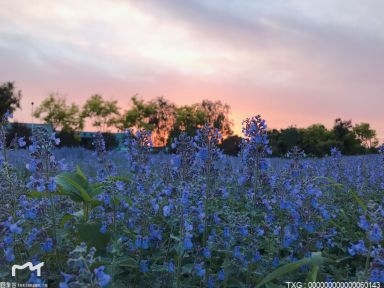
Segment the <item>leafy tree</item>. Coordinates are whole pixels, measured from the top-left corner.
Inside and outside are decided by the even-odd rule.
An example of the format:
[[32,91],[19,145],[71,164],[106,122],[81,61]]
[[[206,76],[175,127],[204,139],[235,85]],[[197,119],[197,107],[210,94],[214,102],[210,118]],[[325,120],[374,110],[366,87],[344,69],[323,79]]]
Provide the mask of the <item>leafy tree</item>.
[[361,141],[357,138],[352,129],[352,122],[351,120],[343,121],[342,119],[338,118],[335,121],[334,126],[332,130],[333,135],[335,140],[341,143],[342,148],[342,152],[347,155],[362,153],[364,152],[364,148],[361,145]]
[[332,147],[335,147],[342,151],[345,155],[359,154],[365,152],[367,147],[374,147],[375,143],[375,131],[370,129],[365,122],[354,127],[352,125],[352,121],[344,121],[337,117],[333,128],[329,131],[323,124],[314,124],[306,128],[302,128],[288,127],[289,128],[279,130],[275,129],[268,131],[270,143],[274,155],[279,156],[285,155],[292,147],[297,146],[304,150],[307,155],[322,156],[329,154]]
[[139,129],[143,128],[152,131],[153,143],[157,146],[164,146],[167,142],[167,140],[175,122],[176,106],[172,103],[163,97],[159,97],[147,103],[135,96],[131,98],[132,106],[128,111],[126,111],[121,120],[122,128],[135,128]]
[[68,132],[83,129],[84,122],[80,114],[79,108],[76,104],[72,103],[68,106],[66,102],[66,98],[60,96],[56,94],[50,94],[36,109],[33,116],[42,120],[47,123],[51,124],[55,130],[59,130]]
[[117,105],[117,101],[115,100],[110,101],[104,100],[100,94],[95,94],[88,99],[84,105],[80,116],[84,119],[89,118],[93,121],[92,125],[99,128],[101,131],[105,131],[107,127],[108,128],[118,125],[119,115],[120,117],[119,108]]
[[192,105],[186,105],[179,107],[177,107],[175,112],[176,116],[174,126],[170,134],[169,140],[168,142],[172,141],[175,138],[182,132],[184,132],[190,136],[195,135],[197,129],[201,128],[206,122],[206,117],[205,113],[197,103]]
[[231,128],[232,124],[228,116],[230,109],[229,105],[223,104],[219,101],[213,102],[214,101],[205,100],[200,103],[178,107],[163,97],[159,97],[147,103],[135,96],[131,98],[132,102],[132,106],[129,110],[125,112],[120,121],[120,129],[132,127],[139,128],[144,128],[153,132],[153,141],[156,145],[163,146],[177,136],[183,131],[190,135],[194,135],[197,129],[207,123],[219,129],[224,136],[228,136],[234,134]]
[[13,112],[18,108],[20,108],[20,101],[22,96],[21,91],[17,91],[13,82],[6,82],[0,85],[0,117],[6,113],[8,111],[12,113]]
[[229,136],[233,134],[232,128],[233,122],[229,119],[230,105],[224,104],[220,101],[215,101],[215,102],[208,100],[204,100],[199,105],[205,116],[205,122],[216,128],[220,130],[223,137]]
[[131,98],[132,103],[132,107],[124,113],[120,121],[120,129],[131,128],[139,128],[137,129],[143,128],[147,130],[153,130],[155,126],[152,120],[156,114],[156,103],[145,103],[143,99],[138,99],[136,95]]
[[378,140],[376,136],[376,131],[370,128],[370,123],[366,123],[362,122],[364,123],[357,124],[353,127],[353,131],[356,136],[362,143],[364,147],[368,149],[372,149],[376,147],[378,144]]
[[189,135],[194,135],[197,129],[201,128],[204,124],[208,124],[220,130],[224,138],[233,134],[232,127],[233,123],[229,118],[230,106],[219,101],[214,102],[209,100],[204,100],[200,103],[189,105],[182,106],[176,108],[176,116],[175,123],[173,129],[171,133],[171,138],[177,137],[182,131],[187,133]]
[[350,120],[346,120],[344,121],[340,118],[336,118],[338,119],[335,119],[333,130],[333,133],[337,141],[338,140],[343,141],[345,137],[346,137],[351,134],[352,125],[352,121]]
[[218,147],[224,151],[222,152],[228,155],[237,156],[240,151],[240,147],[242,139],[242,138],[237,135],[233,135],[224,139],[220,145]]
[[283,155],[284,155],[295,146],[301,147],[302,145],[302,136],[301,132],[298,128],[294,127],[291,126],[286,129],[281,129],[280,134],[281,132],[280,138],[278,144],[279,150],[282,156]]
[[172,103],[163,97],[159,97],[149,103],[155,106],[155,113],[151,116],[148,123],[154,127],[153,132],[153,143],[157,146],[166,146],[167,140],[176,121],[176,106]]
[[332,137],[332,133],[322,124],[314,124],[302,130],[302,148],[308,155],[323,156],[329,153],[331,147],[335,146],[335,141],[331,141]]
[[280,139],[281,135],[280,131],[277,129],[272,129],[267,131],[268,135],[269,143],[270,146],[272,151],[272,155],[275,156],[281,155],[278,144]]

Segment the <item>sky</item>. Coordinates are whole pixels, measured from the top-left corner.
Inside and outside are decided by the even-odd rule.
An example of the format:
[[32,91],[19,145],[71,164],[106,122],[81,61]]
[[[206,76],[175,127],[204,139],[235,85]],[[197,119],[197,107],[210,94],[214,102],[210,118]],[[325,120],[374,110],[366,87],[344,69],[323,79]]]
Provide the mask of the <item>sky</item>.
[[353,123],[368,122],[377,132],[381,142],[384,138],[384,1],[378,0],[163,0],[66,0],[12,1],[0,0],[0,82],[13,81],[22,92],[22,110],[15,112],[15,119],[21,122],[31,122],[31,101],[37,105],[52,92],[66,97],[68,103],[74,102],[81,106],[93,94],[102,94],[105,99],[117,100],[123,111],[129,108],[131,97],[136,94],[144,100],[150,100],[161,95],[179,105],[197,103],[204,99],[219,100],[230,105],[236,133],[240,133],[242,119],[259,114],[266,120],[269,128],[306,127],[315,123],[322,123],[331,128],[335,119],[352,120]]

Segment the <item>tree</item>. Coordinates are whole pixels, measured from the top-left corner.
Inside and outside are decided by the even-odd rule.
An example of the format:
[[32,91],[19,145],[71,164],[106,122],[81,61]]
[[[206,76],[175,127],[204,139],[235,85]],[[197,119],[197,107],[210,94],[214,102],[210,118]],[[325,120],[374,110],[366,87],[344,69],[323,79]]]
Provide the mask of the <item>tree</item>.
[[301,147],[302,141],[302,134],[301,132],[298,128],[291,126],[283,130],[282,128],[280,131],[280,138],[278,144],[279,152],[280,150],[281,155],[286,155],[288,152],[290,150],[295,146]]
[[351,134],[352,125],[352,121],[350,120],[346,120],[344,121],[340,118],[336,118],[338,119],[335,119],[333,130],[333,133],[337,141],[338,140],[343,141],[345,137],[346,137]]
[[224,139],[220,145],[217,146],[224,151],[223,152],[223,153],[228,155],[237,156],[240,151],[240,147],[242,140],[242,138],[241,137],[237,135],[232,135],[234,136],[230,136]]
[[92,121],[92,125],[99,128],[99,130],[104,131],[108,128],[118,125],[118,121],[120,115],[116,100],[108,101],[103,99],[102,95],[98,94],[94,94],[91,98],[87,100],[83,107],[81,114],[82,119],[90,118],[93,122]]
[[16,89],[13,82],[6,82],[1,85],[0,86],[0,117],[6,113],[8,111],[12,113],[18,108],[20,108],[20,101],[22,96],[21,91],[16,91]]
[[132,104],[131,109],[127,110],[122,117],[120,121],[120,126],[122,129],[131,128],[135,128],[139,129],[141,128],[152,131],[155,128],[154,123],[151,123],[151,119],[155,118],[156,112],[156,103],[145,103],[143,99],[138,99],[136,95],[131,98]]
[[361,142],[356,136],[353,132],[352,127],[352,122],[351,120],[343,121],[342,119],[338,118],[335,121],[334,126],[332,130],[333,135],[335,140],[341,143],[342,149],[344,154],[349,155],[355,154],[362,153],[364,149],[361,145]]
[[155,112],[151,117],[150,115],[149,124],[153,126],[153,142],[155,146],[166,146],[168,138],[170,134],[176,120],[176,106],[172,103],[163,97],[159,97],[149,103],[155,106]]
[[334,146],[336,140],[331,141],[332,137],[332,133],[322,124],[314,124],[302,130],[302,148],[308,155],[323,156],[329,153],[330,149]]
[[181,132],[185,132],[187,135],[191,136],[195,135],[197,129],[202,128],[206,121],[206,114],[197,103],[192,105],[186,105],[176,108],[175,113],[176,116],[174,125],[169,137],[168,142],[172,141],[173,139],[178,137]]
[[353,127],[353,131],[356,136],[362,143],[365,148],[370,149],[371,149],[375,148],[378,144],[378,140],[376,136],[376,131],[370,128],[370,123],[366,123],[362,122],[364,123],[357,124]]
[[229,136],[233,134],[232,127],[233,123],[229,118],[230,106],[219,101],[214,102],[209,100],[204,100],[200,103],[189,105],[182,106],[176,108],[176,117],[174,126],[171,133],[172,138],[177,137],[181,132],[185,132],[191,136],[195,134],[197,129],[201,128],[204,124],[208,124],[213,127],[219,129],[224,138]]
[[59,130],[67,132],[83,129],[83,120],[80,114],[79,108],[76,104],[72,103],[69,105],[67,105],[65,96],[64,98],[56,94],[50,94],[36,109],[34,112],[34,117],[38,118],[52,125],[54,130]]
[[205,122],[218,129],[219,129],[223,137],[229,136],[233,134],[232,128],[233,122],[229,119],[230,105],[224,104],[220,101],[215,101],[215,102],[208,100],[203,100],[201,104],[198,104],[201,108],[205,115]]

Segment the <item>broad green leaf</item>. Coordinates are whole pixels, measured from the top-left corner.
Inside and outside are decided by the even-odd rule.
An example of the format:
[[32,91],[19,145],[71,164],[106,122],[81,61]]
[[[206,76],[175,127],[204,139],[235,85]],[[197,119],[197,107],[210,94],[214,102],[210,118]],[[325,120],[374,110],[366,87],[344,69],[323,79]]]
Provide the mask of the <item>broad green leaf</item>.
[[57,194],[63,196],[68,196],[75,202],[81,202],[83,201],[80,195],[78,195],[78,194],[65,191],[63,187],[59,186],[58,191],[57,189]]
[[80,165],[76,165],[76,173],[80,176],[86,181],[87,181],[87,178],[79,166]]
[[76,173],[60,173],[56,178],[57,183],[62,187],[63,191],[63,193],[67,193],[68,196],[74,196],[74,201],[78,201],[79,197],[83,200],[81,201],[87,202],[91,201],[91,197],[89,195],[87,191],[89,189],[89,185],[86,179],[85,179],[80,175]]
[[321,256],[321,252],[314,252],[311,257],[302,259],[298,261],[291,263],[289,263],[283,266],[278,268],[267,275],[256,287],[256,288],[260,287],[269,282],[294,271],[305,265],[320,265],[323,260],[323,257]]
[[78,233],[79,238],[83,241],[87,243],[88,247],[95,247],[97,251],[96,253],[100,255],[101,254],[105,253],[106,249],[107,246],[111,238],[111,236],[108,232],[104,234],[100,232],[101,225],[97,223],[83,223],[77,225]]
[[317,277],[318,273],[320,267],[318,263],[314,263],[312,266],[312,267],[308,274],[306,279],[306,283],[311,282],[316,282]]
[[98,183],[90,185],[89,194],[92,198],[93,198],[98,195],[102,193],[104,190],[104,184],[102,183]]

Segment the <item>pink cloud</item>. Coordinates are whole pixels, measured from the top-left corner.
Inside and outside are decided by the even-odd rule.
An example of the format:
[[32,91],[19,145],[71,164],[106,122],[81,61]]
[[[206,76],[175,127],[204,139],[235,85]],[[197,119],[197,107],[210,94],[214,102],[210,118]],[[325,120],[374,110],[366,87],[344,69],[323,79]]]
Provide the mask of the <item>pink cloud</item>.
[[[295,1],[289,4],[284,1],[277,1],[273,5],[245,3],[220,6],[218,2],[192,1],[182,5],[175,1],[130,1],[117,1],[112,3],[100,0],[97,4],[84,2],[71,5],[42,2],[36,9],[24,1],[13,1],[0,11],[0,71],[3,81],[14,80],[24,95],[22,104],[24,109],[16,114],[17,118],[23,121],[30,119],[30,102],[40,103],[50,92],[58,92],[67,96],[69,102],[74,101],[81,105],[94,93],[101,93],[104,97],[118,100],[121,107],[128,108],[130,97],[137,93],[147,100],[162,95],[180,105],[195,103],[203,99],[220,100],[231,105],[236,126],[235,130],[240,131],[241,119],[259,113],[268,120],[269,127],[283,128],[289,125],[305,126],[319,122],[331,126],[335,118],[351,119],[355,122],[369,121],[383,138],[382,94],[384,87],[384,60],[382,53],[384,46],[382,35],[384,28],[374,21],[379,2],[370,1],[361,12],[357,3],[344,1],[350,11],[346,15],[340,5],[336,6],[328,1],[314,1],[315,9]],[[326,11],[338,11],[340,17]]]

